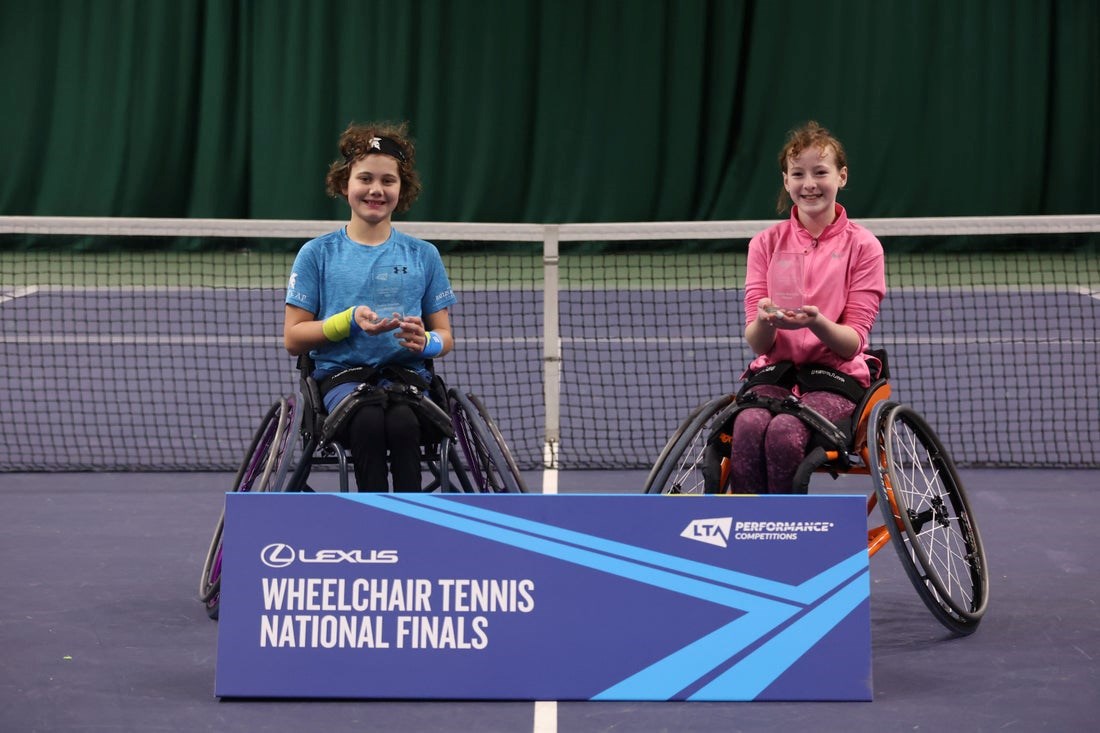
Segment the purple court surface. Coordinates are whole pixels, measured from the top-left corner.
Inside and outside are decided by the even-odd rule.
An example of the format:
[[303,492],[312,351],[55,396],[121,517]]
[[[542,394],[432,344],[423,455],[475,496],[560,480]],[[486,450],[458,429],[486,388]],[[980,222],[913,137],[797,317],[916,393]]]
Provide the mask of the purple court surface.
[[[1096,559],[1100,497],[1100,471],[974,470],[962,472],[986,547],[991,577],[990,607],[976,634],[953,639],[923,606],[890,547],[872,558],[871,624],[874,701],[845,703],[494,702],[418,701],[219,700],[214,694],[217,629],[195,597],[201,564],[231,476],[218,473],[68,473],[52,474],[0,473],[4,526],[0,539],[0,731],[113,733],[342,731],[552,733],[734,731],[1071,731],[1091,728],[1100,716],[1100,573]],[[570,472],[559,475],[558,491],[627,493],[640,490],[644,474],[619,472]],[[869,488],[852,477],[829,481],[813,490],[861,494]],[[689,618],[652,618],[652,624],[691,623]],[[541,477],[533,474],[528,481],[536,491]]]

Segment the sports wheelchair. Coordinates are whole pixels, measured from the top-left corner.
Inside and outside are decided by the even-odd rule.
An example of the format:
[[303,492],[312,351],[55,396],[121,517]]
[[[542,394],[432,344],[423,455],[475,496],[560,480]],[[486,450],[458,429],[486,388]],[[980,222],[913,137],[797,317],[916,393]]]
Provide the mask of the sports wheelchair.
[[[351,455],[336,437],[341,427],[359,405],[388,400],[402,401],[413,407],[422,425],[421,463],[423,471],[431,476],[424,492],[499,493],[526,493],[525,481],[498,426],[476,394],[447,387],[437,374],[429,385],[405,370],[386,368],[363,376],[371,382],[362,384],[330,413],[324,407],[320,385],[312,376],[313,362],[307,355],[298,359],[299,393],[279,398],[268,410],[254,434],[234,481],[232,492],[278,492],[313,491],[307,481],[316,466],[335,466],[340,492],[348,492]],[[217,619],[219,614],[224,508],[209,545],[200,578],[199,597],[211,619]],[[375,384],[382,378],[389,383],[384,387]]]
[[869,518],[878,504],[885,523],[868,528],[868,552],[873,555],[891,540],[905,570],[925,605],[945,627],[958,636],[975,632],[988,604],[989,577],[984,550],[971,507],[952,458],[926,420],[911,407],[892,401],[886,354],[884,350],[870,350],[878,365],[871,384],[857,404],[849,424],[837,426],[792,396],[781,400],[753,399],[754,395],[727,394],[696,407],[669,438],[645,482],[645,493],[666,494],[733,493],[737,488],[729,486],[729,450],[733,420],[737,412],[751,406],[797,416],[811,428],[811,448],[796,472],[792,493],[807,493],[812,474],[825,472],[835,479],[843,474],[870,475],[875,485],[866,502]]

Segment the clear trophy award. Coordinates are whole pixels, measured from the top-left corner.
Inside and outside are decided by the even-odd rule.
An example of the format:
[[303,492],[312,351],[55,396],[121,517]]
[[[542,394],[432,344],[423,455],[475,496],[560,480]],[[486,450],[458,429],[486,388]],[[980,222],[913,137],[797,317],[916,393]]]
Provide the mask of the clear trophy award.
[[402,282],[398,274],[394,272],[395,268],[383,266],[376,267],[372,275],[372,287],[374,291],[374,302],[370,304],[377,316],[376,322],[391,319],[401,320],[404,316],[403,309],[403,301],[401,295]]
[[796,310],[804,304],[804,255],[799,252],[779,252],[774,255],[768,276],[769,284],[769,295],[774,304],[779,308],[785,310]]

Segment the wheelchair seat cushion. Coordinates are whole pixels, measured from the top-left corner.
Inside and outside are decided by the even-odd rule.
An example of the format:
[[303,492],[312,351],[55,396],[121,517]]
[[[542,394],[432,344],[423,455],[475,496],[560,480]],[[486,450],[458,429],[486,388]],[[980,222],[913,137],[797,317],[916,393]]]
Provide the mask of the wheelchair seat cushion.
[[326,403],[329,396],[339,396],[339,399],[325,418],[321,432],[321,443],[328,443],[334,438],[354,412],[363,406],[374,405],[387,409],[391,405],[402,404],[411,407],[421,425],[423,443],[434,443],[445,437],[454,439],[453,425],[447,412],[432,400],[428,392],[413,385],[396,383],[387,380],[384,384],[377,384],[344,382],[331,389],[326,397]]
[[711,433],[710,442],[731,442],[733,422],[738,412],[751,408],[762,408],[770,411],[772,415],[787,414],[799,419],[810,428],[810,448],[820,444],[827,449],[845,451],[851,442],[851,435],[846,424],[838,426],[792,394],[784,397],[762,395],[753,390],[738,396],[733,406],[725,411],[729,418],[724,418]]

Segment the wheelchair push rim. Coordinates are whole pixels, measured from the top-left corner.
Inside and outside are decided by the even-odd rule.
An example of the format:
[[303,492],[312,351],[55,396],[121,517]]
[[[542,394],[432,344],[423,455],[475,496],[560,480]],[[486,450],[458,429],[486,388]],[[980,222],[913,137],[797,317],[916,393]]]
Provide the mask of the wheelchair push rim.
[[719,397],[696,407],[673,433],[662,450],[644,484],[644,494],[705,494],[707,480],[704,475],[704,466],[708,440],[717,418],[734,402],[734,394]]
[[892,542],[906,572],[927,607],[942,624],[956,634],[965,635],[975,631],[986,609],[988,601],[988,570],[984,549],[973,513],[954,464],[935,432],[921,416],[909,406],[884,401],[872,411],[873,446],[870,455],[881,510],[889,530]]
[[[292,451],[291,447],[296,430],[297,404],[295,398],[291,396],[277,401],[268,410],[254,434],[246,455],[239,468],[234,481],[232,492],[254,492],[271,490],[285,475]],[[220,585],[222,566],[222,545],[224,522],[224,506],[207,551],[200,582],[199,597],[211,619],[217,619],[220,599]]]
[[449,394],[450,412],[458,446],[465,461],[463,468],[469,476],[473,488],[479,493],[525,493],[527,490],[521,474],[501,433],[481,402],[475,395],[452,388]]

